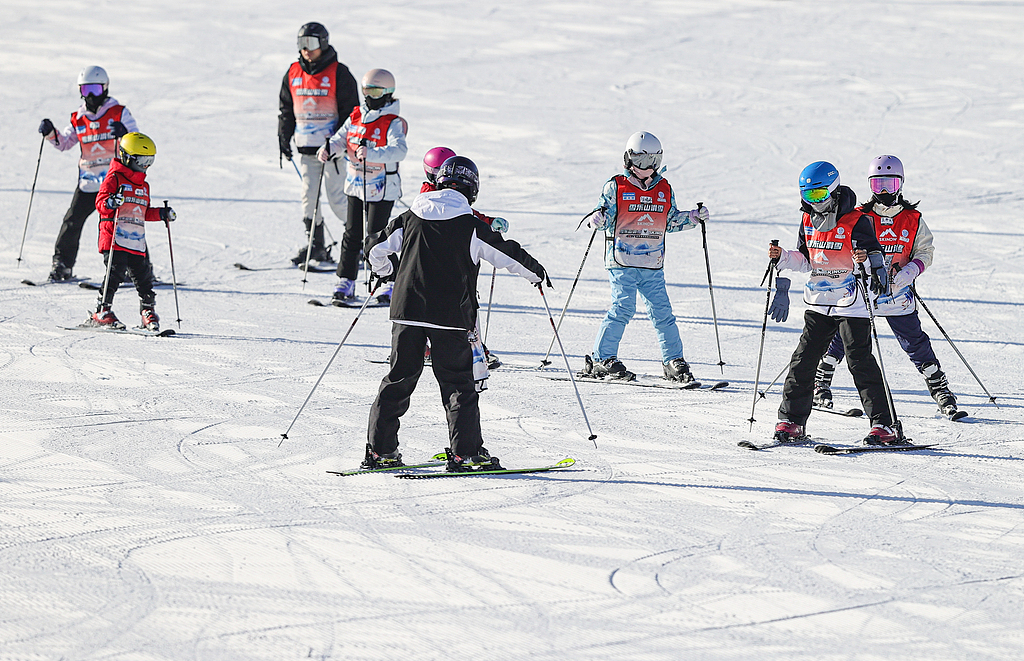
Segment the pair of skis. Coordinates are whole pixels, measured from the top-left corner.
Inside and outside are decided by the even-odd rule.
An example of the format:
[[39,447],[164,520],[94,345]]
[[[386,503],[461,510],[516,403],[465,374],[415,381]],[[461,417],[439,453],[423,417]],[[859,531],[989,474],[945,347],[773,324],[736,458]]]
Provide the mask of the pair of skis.
[[[576,383],[602,383],[675,390],[719,390],[729,386],[729,381],[720,381],[713,384],[707,384],[697,381],[682,383],[662,378],[642,378],[638,376],[635,380],[615,379],[603,379],[576,374]],[[563,381],[570,381],[569,377],[537,372],[537,375],[550,380]]]
[[753,450],[764,450],[777,447],[804,447],[812,445],[815,452],[828,455],[840,455],[879,452],[913,451],[934,448],[938,444],[916,444],[910,443],[902,445],[887,445],[839,446],[816,442],[808,436],[801,439],[790,441],[784,441],[774,440],[764,444],[758,445],[748,441],[740,441],[737,445],[742,448]]
[[114,328],[99,326],[87,322],[76,326],[63,326],[61,329],[75,331],[92,331],[100,333],[119,334],[129,334],[153,337],[167,337],[175,335],[175,329],[163,329],[158,331],[154,331],[141,327],[134,327]]
[[397,477],[405,479],[427,479],[436,478],[485,476],[519,474],[544,472],[568,468],[575,464],[575,460],[571,458],[564,459],[554,464],[536,467],[503,469],[473,470],[462,472],[434,471],[420,472],[403,472],[421,469],[444,467],[446,463],[446,456],[444,452],[434,455],[430,460],[423,463],[373,469],[356,469],[340,471],[326,471],[330,474],[345,476],[374,473],[393,473]]

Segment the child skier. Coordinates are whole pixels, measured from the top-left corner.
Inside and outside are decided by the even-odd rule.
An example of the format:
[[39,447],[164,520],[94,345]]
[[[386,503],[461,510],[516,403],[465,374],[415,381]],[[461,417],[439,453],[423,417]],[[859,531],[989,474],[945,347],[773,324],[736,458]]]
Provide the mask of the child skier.
[[96,194],[116,153],[118,139],[130,131],[138,131],[136,122],[126,107],[108,95],[109,79],[104,69],[98,66],[89,66],[81,71],[77,80],[83,103],[71,116],[70,125],[58,132],[49,118],[41,120],[38,131],[58,150],[65,151],[79,144],[81,151],[79,166],[79,181],[57,236],[49,279],[53,283],[72,279],[82,231],[86,220],[95,208]]
[[481,258],[537,284],[547,280],[544,268],[514,241],[506,240],[473,215],[471,206],[479,190],[479,175],[475,164],[468,158],[454,155],[442,165],[436,179],[437,190],[418,194],[408,211],[395,218],[376,238],[368,254],[371,269],[380,279],[394,282],[390,313],[393,322],[391,368],[381,384],[370,414],[364,468],[402,465],[398,437],[401,416],[408,410],[414,389],[423,370],[423,353],[428,339],[432,348],[432,368],[439,385],[449,425],[450,448],[447,470],[459,472],[476,468],[501,468],[482,446],[477,390],[474,386],[473,353],[467,335],[476,325],[477,307],[475,284]]
[[[776,269],[811,273],[805,286],[804,301],[811,307],[805,313],[803,330],[786,378],[774,438],[782,442],[799,442],[805,439],[805,425],[811,411],[815,369],[828,344],[838,331],[844,343],[851,373],[872,426],[864,442],[873,445],[903,444],[903,439],[890,412],[882,375],[871,350],[871,330],[868,310],[858,283],[854,254],[854,248],[866,250],[871,267],[871,292],[888,295],[889,285],[882,250],[868,216],[857,209],[855,192],[841,184],[838,170],[830,163],[819,161],[809,165],[801,172],[799,180],[803,211],[796,250],[788,251],[776,246],[769,246],[769,258],[778,261]],[[789,279],[782,278],[776,297],[788,297]]]
[[[337,301],[349,301],[355,297],[355,280],[364,239],[380,231],[387,225],[394,202],[402,195],[399,163],[407,154],[407,122],[399,116],[399,101],[393,98],[395,79],[391,73],[383,69],[371,69],[362,79],[363,103],[357,107],[325,146],[317,152],[317,157],[324,162],[344,154],[347,164],[345,192],[348,197],[347,218],[337,273],[340,279],[333,296]],[[377,296],[379,304],[388,304],[391,296],[391,285],[385,285]],[[364,235],[364,207],[366,218]]]
[[[478,317],[476,328],[470,332],[470,341],[473,346],[475,358],[482,351],[483,361],[474,360],[474,369],[478,392],[486,389],[486,380],[489,376],[488,369],[496,369],[502,365],[498,357],[492,354],[483,342]],[[435,183],[437,173],[445,160],[457,154],[449,148],[441,146],[433,148],[426,153],[423,160],[423,167],[426,180],[421,184],[420,193],[438,190]],[[494,230],[503,234],[508,231],[509,225],[506,219],[499,217],[490,217],[473,208],[472,213],[479,219],[485,222]],[[427,346],[425,353],[425,360],[429,360],[431,347]]]
[[[922,329],[917,309],[916,298],[910,288],[918,276],[932,264],[934,250],[933,236],[917,208],[918,204],[907,202],[903,197],[904,168],[899,158],[889,155],[883,155],[874,159],[869,167],[868,179],[873,198],[858,209],[871,218],[877,237],[886,254],[891,276],[891,295],[878,297],[875,315],[884,317],[904,351],[924,377],[930,394],[945,415],[957,415],[956,397],[951,391],[928,336]],[[840,338],[834,338],[818,366],[813,399],[816,405],[832,408],[831,384],[835,369],[845,354]]]
[[114,294],[127,273],[135,284],[140,298],[141,327],[151,331],[159,331],[159,318],[155,311],[154,277],[145,239],[145,222],[174,221],[177,214],[169,207],[150,207],[150,192],[145,173],[155,160],[156,148],[154,142],[143,133],[133,132],[121,137],[116,158],[99,188],[96,198],[96,208],[100,215],[99,232],[99,250],[104,256],[107,273],[101,288],[96,310],[86,324],[117,329],[125,328],[111,310]]
[[635,379],[635,374],[627,370],[617,356],[620,341],[626,326],[635,313],[637,293],[643,299],[656,330],[661,351],[665,379],[685,383],[696,383],[683,354],[683,347],[667,290],[663,271],[666,233],[695,228],[710,218],[707,208],[702,206],[690,211],[678,211],[672,186],[661,176],[662,144],[652,133],[636,132],[627,140],[624,156],[624,172],[609,179],[604,187],[600,206],[587,223],[594,229],[605,230],[606,246],[605,264],[611,285],[612,303],[602,323],[594,344],[592,355],[585,356],[585,367],[581,376],[630,380]]

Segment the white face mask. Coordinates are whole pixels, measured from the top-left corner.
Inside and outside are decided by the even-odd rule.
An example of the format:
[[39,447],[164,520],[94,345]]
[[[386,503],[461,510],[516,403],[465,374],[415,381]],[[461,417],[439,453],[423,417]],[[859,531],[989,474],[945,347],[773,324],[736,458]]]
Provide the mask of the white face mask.
[[811,208],[818,214],[823,214],[831,210],[835,203],[834,197],[830,196],[825,200],[815,203],[808,203]]

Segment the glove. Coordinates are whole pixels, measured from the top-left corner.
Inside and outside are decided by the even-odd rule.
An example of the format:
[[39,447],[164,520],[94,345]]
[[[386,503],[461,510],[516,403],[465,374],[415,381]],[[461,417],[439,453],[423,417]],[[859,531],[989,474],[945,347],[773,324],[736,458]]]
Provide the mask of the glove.
[[871,267],[871,274],[869,286],[870,290],[877,295],[888,295],[890,290],[888,274],[883,255],[879,252],[873,252],[868,255],[868,260]]
[[362,162],[366,160],[367,148],[364,141],[364,143],[361,143],[359,147],[357,147],[354,153],[355,157],[358,162]]
[[112,210],[119,208],[124,202],[124,196],[122,191],[118,190],[117,192],[108,196],[105,202],[106,208]]
[[921,263],[917,260],[913,260],[902,268],[896,271],[891,280],[891,288],[895,291],[899,291],[911,286],[923,270]]
[[491,228],[492,230],[503,234],[507,232],[509,228],[509,224],[507,220],[501,217],[496,217],[492,219]]
[[290,138],[286,138],[282,135],[279,135],[279,150],[281,155],[288,160],[291,161],[293,156],[290,144]]
[[392,270],[391,274],[385,275],[380,275],[371,271],[370,280],[370,286],[372,292],[385,283],[395,281],[396,271]]
[[776,277],[776,292],[769,308],[769,314],[773,320],[780,323],[786,321],[788,317],[790,303],[789,296],[789,291],[791,283],[790,279],[783,277]]
[[587,217],[586,223],[587,227],[595,230],[602,229],[607,226],[607,219],[605,215],[605,209],[600,207],[591,212]]
[[40,123],[38,130],[40,134],[41,134],[45,137],[49,136],[51,133],[55,132],[55,128],[50,119],[44,118]]
[[127,129],[121,121],[113,120],[110,125],[112,131],[115,138],[119,139],[128,133]]
[[536,283],[533,284],[539,289],[545,284],[549,289],[553,289],[553,286],[550,280],[546,271],[542,265],[541,268],[541,279]]
[[173,222],[176,218],[176,214],[172,207],[160,207],[159,210],[160,220],[166,222]]
[[688,212],[691,221],[697,223],[703,223],[709,219],[709,212],[706,206],[701,206],[698,208]]

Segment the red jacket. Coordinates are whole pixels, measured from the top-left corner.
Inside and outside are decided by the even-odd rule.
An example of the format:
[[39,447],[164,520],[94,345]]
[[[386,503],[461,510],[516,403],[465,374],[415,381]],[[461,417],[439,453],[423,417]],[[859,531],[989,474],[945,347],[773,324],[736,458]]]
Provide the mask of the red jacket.
[[[119,161],[113,160],[97,194],[95,206],[100,216],[98,246],[100,253],[110,251],[114,227],[114,219],[116,211],[106,207],[106,200],[121,189],[121,185],[128,185],[132,188],[131,198],[134,202],[145,206],[145,221],[150,222],[161,221],[159,209],[149,205],[149,186],[144,172],[136,172],[125,166]],[[137,254],[144,254],[144,252],[129,249],[115,244],[115,249]]]

